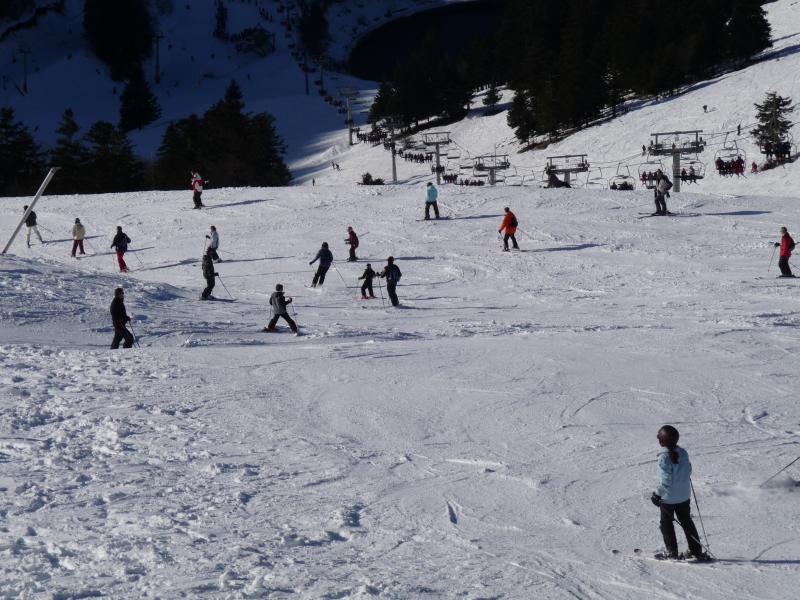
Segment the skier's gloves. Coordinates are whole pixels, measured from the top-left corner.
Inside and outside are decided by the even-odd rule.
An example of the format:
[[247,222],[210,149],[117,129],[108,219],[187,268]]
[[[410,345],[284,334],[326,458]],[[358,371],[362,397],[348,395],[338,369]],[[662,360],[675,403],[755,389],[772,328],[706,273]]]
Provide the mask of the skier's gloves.
[[660,507],[661,505],[661,496],[657,495],[654,491],[651,497],[651,501],[655,506]]
[[218,275],[220,274],[215,272],[214,275],[216,276],[220,276]]
[[776,242],[775,244],[774,242],[774,247],[780,247],[780,243]]
[[206,239],[210,239],[210,236],[208,235],[205,236]]

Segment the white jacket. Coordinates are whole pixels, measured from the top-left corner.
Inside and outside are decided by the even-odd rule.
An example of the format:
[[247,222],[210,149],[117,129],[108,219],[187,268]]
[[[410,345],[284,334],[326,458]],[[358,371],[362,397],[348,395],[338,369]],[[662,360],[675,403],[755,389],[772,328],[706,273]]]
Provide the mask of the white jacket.
[[210,234],[210,239],[209,248],[213,249],[217,249],[219,245],[219,237],[217,231],[212,231]]
[[72,236],[74,240],[83,240],[85,237],[85,227],[81,224],[77,223],[73,225],[72,232]]

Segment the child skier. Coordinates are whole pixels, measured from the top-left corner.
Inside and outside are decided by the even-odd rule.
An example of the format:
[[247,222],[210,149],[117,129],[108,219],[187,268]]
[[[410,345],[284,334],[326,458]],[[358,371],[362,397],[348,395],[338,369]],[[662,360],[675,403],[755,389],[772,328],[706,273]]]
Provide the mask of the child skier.
[[289,316],[287,308],[288,304],[292,303],[292,298],[284,298],[283,284],[277,284],[275,289],[270,298],[270,304],[272,309],[273,315],[267,326],[262,330],[265,332],[274,332],[279,317],[283,318],[287,323],[292,331],[297,334],[298,330],[297,326],[293,319]]
[[199,209],[204,207],[201,198],[203,190],[203,180],[199,173],[195,170],[191,170],[191,185],[193,192],[194,209]]
[[349,251],[349,255],[348,262],[356,262],[357,258],[355,254],[356,249],[359,245],[359,240],[357,236],[352,227],[349,226],[347,229],[348,235],[347,239],[345,239],[345,243],[350,246]]
[[369,298],[374,299],[375,297],[373,290],[373,279],[376,275],[376,272],[371,268],[371,264],[368,263],[364,272],[361,277],[357,278],[360,280],[363,278],[364,282],[361,287],[362,299],[368,299],[367,290],[369,293]]
[[206,300],[212,298],[211,293],[215,285],[215,278],[219,274],[215,272],[210,249],[202,258],[202,272],[206,282],[206,286],[201,295],[200,300]]
[[[658,470],[659,484],[651,499],[652,503],[660,509],[660,527],[666,548],[666,554],[662,557],[671,559],[692,558],[699,560],[708,560],[709,556],[703,551],[696,528],[690,515],[690,503],[692,466],[686,451],[677,445],[680,433],[672,425],[665,425],[658,432],[658,442],[663,449],[658,456]],[[679,555],[674,525],[675,517],[683,529],[687,540],[689,551],[687,555]]]

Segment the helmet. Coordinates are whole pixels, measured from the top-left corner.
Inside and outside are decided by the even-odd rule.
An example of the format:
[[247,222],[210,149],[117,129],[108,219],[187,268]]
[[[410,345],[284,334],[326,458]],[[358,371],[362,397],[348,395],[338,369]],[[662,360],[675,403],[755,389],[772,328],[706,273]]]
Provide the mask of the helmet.
[[328,244],[327,242],[323,242],[322,244],[322,248],[326,249],[328,248]]
[[659,441],[661,441],[665,447],[674,447],[677,443],[679,439],[679,434],[678,430],[674,427],[670,425],[664,425],[659,429],[658,434]]
[[276,284],[275,290],[278,291],[283,291],[283,285],[281,284]]
[[394,257],[392,256],[390,256],[387,258],[387,262],[392,263],[394,262]]

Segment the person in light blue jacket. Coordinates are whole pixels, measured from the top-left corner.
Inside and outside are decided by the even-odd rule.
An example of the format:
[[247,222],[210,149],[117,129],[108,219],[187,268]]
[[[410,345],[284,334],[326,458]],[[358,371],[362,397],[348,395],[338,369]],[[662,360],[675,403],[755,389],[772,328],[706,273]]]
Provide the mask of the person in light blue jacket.
[[697,530],[691,518],[690,507],[692,466],[687,451],[678,446],[679,432],[672,425],[665,425],[658,432],[658,442],[663,449],[658,456],[658,474],[659,484],[651,499],[654,505],[660,508],[660,527],[666,548],[666,557],[675,559],[680,558],[674,526],[676,517],[684,531],[689,549],[687,557],[704,560],[708,558],[701,545]]
[[426,189],[425,221],[430,219],[430,209],[433,208],[436,220],[440,218],[437,200],[438,198],[438,192],[435,186],[429,182]]

